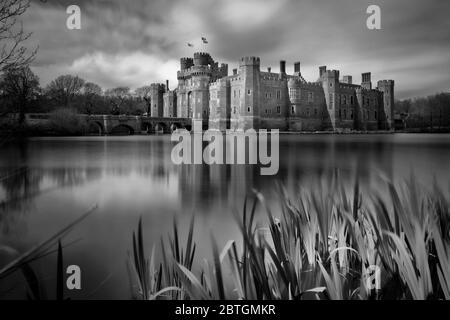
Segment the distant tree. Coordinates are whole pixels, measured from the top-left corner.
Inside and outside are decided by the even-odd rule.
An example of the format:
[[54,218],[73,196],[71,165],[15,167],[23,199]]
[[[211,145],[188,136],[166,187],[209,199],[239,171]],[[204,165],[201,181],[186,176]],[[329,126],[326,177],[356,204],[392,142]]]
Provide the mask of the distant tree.
[[90,82],[86,82],[83,87],[82,90],[85,100],[85,106],[86,112],[87,114],[91,114],[94,110],[94,102],[102,93],[102,88],[98,85],[94,83]]
[[131,97],[130,96],[130,88],[128,87],[118,87],[110,89],[109,89],[105,91],[105,96],[109,97],[111,106],[111,113],[117,115],[121,113],[121,108],[126,100]]
[[23,25],[19,23],[19,19],[26,11],[30,5],[30,0],[0,0],[0,72],[12,67],[15,68],[19,68],[27,66],[34,58],[37,51],[37,48],[30,52],[24,45],[24,43],[31,35],[31,33],[26,33],[23,29]]
[[76,95],[80,93],[86,81],[77,76],[69,75],[61,75],[54,80],[47,86],[46,90],[46,94],[52,99],[58,102],[67,107]]
[[86,82],[84,85],[82,90],[84,94],[91,95],[101,95],[102,93],[102,88],[98,85],[94,83],[90,82]]
[[144,87],[137,88],[135,91],[136,95],[144,100],[146,104],[146,111],[147,115],[150,115],[151,109],[151,96],[150,98],[151,87],[149,86],[142,86]]
[[25,113],[29,102],[37,97],[40,91],[39,83],[39,79],[31,70],[28,66],[23,66],[21,67],[10,67],[5,71],[0,84],[0,90],[3,94],[11,103],[13,107],[13,110],[19,114],[19,123],[22,124],[25,119]]

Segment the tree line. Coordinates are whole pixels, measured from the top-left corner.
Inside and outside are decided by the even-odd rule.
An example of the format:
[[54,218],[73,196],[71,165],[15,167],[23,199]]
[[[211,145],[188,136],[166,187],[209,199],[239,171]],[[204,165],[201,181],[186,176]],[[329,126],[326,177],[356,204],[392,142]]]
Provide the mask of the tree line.
[[128,87],[118,87],[104,90],[97,84],[85,80],[75,75],[60,75],[43,88],[40,86],[39,79],[32,71],[29,65],[18,67],[7,68],[0,80],[1,113],[16,113],[20,122],[24,122],[24,114],[28,112],[37,113],[50,113],[62,108],[75,110],[73,112],[84,114],[114,114],[141,115],[147,113],[150,109],[150,86],[144,86],[133,91]]
[[396,101],[394,112],[403,120],[405,129],[441,129],[450,130],[450,93],[438,93],[425,97],[419,97],[417,98],[400,100]]

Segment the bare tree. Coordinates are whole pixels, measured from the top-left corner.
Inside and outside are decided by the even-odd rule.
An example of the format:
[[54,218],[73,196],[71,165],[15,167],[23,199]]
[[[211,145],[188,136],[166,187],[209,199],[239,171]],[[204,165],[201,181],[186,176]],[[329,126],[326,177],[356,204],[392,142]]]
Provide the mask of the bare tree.
[[80,93],[86,81],[77,76],[69,75],[61,75],[54,80],[47,86],[46,90],[46,94],[51,98],[61,103],[67,107],[76,94]]
[[105,95],[109,97],[110,97],[110,102],[112,106],[111,113],[114,114],[120,114],[122,105],[125,101],[126,99],[130,97],[130,88],[128,87],[116,87],[118,88],[114,88],[106,90]]
[[24,31],[22,23],[19,19],[26,11],[30,5],[30,0],[0,0],[0,72],[5,71],[5,69],[12,67],[17,68],[28,65],[34,58],[37,52],[37,48],[30,52],[24,44],[31,34]]
[[147,115],[150,115],[151,111],[151,97],[150,95],[151,91],[151,87],[149,86],[142,86],[144,87],[137,88],[135,91],[135,92],[137,96],[142,98],[146,103],[146,109]]
[[91,114],[94,107],[94,100],[102,94],[102,88],[98,85],[92,82],[86,82],[83,87],[82,90],[83,95],[84,93],[85,101],[85,106],[87,114]]
[[25,119],[25,113],[28,105],[31,100],[36,98],[40,91],[39,84],[39,79],[31,70],[28,66],[23,66],[19,68],[13,68],[11,67],[6,70],[0,84],[0,89],[7,98],[11,100],[15,110],[19,115],[19,123],[22,124]]

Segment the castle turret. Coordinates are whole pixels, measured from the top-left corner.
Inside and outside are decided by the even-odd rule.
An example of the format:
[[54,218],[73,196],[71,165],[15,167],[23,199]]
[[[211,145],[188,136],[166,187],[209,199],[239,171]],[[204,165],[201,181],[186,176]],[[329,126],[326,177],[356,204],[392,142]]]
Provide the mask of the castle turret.
[[382,102],[382,118],[380,119],[382,128],[388,130],[394,129],[394,80],[381,80],[383,81],[378,81],[377,86],[379,91],[383,93]]
[[183,71],[189,68],[194,65],[194,59],[185,57],[180,59],[180,70]]
[[212,64],[211,61],[212,60],[210,55],[207,53],[201,52],[198,52],[194,53],[194,65],[197,66],[207,66],[208,64]]

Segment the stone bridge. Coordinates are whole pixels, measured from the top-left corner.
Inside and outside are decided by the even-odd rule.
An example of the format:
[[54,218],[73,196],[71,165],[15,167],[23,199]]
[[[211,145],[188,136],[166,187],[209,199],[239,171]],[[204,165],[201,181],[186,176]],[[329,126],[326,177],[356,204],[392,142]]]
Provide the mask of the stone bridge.
[[[101,135],[118,134],[135,134],[164,133],[170,133],[176,129],[184,128],[191,131],[191,118],[158,117],[119,115],[89,115],[81,114],[78,116],[86,121],[89,127],[89,132],[93,133],[97,133]],[[50,114],[42,114],[30,113],[26,115],[26,121],[31,124],[48,122],[50,118]]]
[[90,127],[97,126],[97,129],[100,134],[112,134],[121,132],[123,133],[128,131],[128,134],[147,133],[170,133],[176,129],[184,128],[190,131],[191,129],[191,119],[187,118],[159,117],[136,116],[120,115],[79,115],[85,118]]

